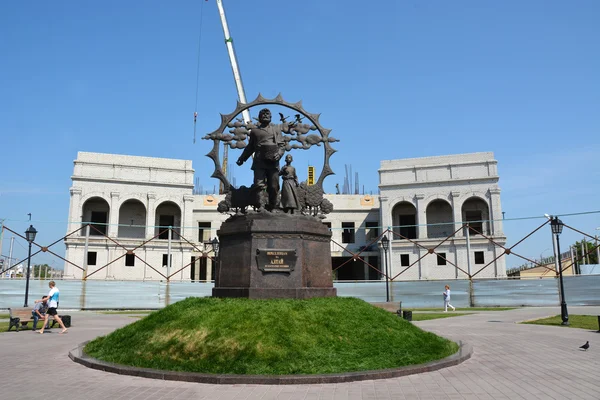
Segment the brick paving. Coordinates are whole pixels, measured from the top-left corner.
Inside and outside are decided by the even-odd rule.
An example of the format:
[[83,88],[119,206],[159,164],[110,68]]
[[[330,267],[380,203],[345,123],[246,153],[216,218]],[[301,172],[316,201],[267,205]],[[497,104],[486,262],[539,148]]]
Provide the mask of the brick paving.
[[[67,352],[82,342],[110,332],[133,321],[131,316],[113,314],[109,315],[80,312],[71,312],[74,325],[66,335],[60,335],[57,327],[43,336],[29,331],[0,333],[0,373],[2,381],[0,388],[0,399],[40,399],[50,397],[91,400],[98,399],[227,399],[338,400],[420,399],[600,399],[600,333],[586,330],[519,324],[513,322],[559,314],[559,307],[549,308],[530,308],[498,312],[485,312],[453,318],[416,322],[422,328],[455,340],[465,340],[474,346],[473,357],[460,365],[433,372],[391,379],[333,384],[268,386],[264,385],[218,385],[165,381],[119,375],[93,370],[71,361]],[[570,314],[600,315],[600,307],[569,307]],[[592,347],[586,353],[577,348],[588,339]]]

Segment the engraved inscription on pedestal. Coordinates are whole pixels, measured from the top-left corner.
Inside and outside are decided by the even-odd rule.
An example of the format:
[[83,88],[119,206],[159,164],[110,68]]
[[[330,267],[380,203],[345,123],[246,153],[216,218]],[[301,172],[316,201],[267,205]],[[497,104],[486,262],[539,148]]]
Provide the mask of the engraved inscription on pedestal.
[[256,257],[258,268],[264,272],[290,272],[294,270],[297,257],[295,249],[257,249],[256,252],[257,253]]

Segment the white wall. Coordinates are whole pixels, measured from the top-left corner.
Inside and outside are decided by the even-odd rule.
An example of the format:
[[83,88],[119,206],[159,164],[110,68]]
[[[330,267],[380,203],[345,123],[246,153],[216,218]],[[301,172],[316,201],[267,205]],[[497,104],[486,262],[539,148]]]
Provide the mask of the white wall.
[[[223,195],[193,195],[194,172],[191,161],[80,152],[74,163],[72,181],[68,233],[80,228],[89,216],[82,214],[86,200],[97,198],[104,200],[109,208],[108,238],[101,236],[91,236],[88,240],[88,250],[97,252],[96,266],[87,266],[89,274],[125,253],[125,249],[114,243],[111,238],[129,250],[156,236],[156,208],[167,201],[176,204],[181,213],[175,224],[181,226],[181,234],[187,241],[174,236],[171,242],[172,274],[189,263],[192,256],[200,257],[207,249],[199,238],[198,223],[210,222],[210,238],[214,237],[221,224],[228,216],[217,212],[217,206]],[[452,208],[453,229],[461,227],[463,202],[474,197],[481,199],[488,205],[490,218],[494,220],[490,227],[494,240],[504,243],[501,219],[500,190],[498,186],[497,162],[491,152],[400,160],[382,161],[380,171],[380,196],[360,195],[324,195],[334,206],[334,212],[327,215],[323,222],[332,224],[332,257],[350,256],[371,241],[365,235],[367,222],[378,224],[380,233],[393,225],[391,209],[404,200],[416,207],[417,224],[427,224],[426,208],[429,203],[438,199],[446,200]],[[133,267],[125,267],[125,256],[89,278],[91,279],[165,279],[150,266],[166,275],[166,269],[162,265],[162,256],[168,252],[168,240],[154,239],[134,251],[147,265],[137,258]],[[438,266],[436,255],[429,255],[397,279],[451,279],[457,276],[456,270],[452,265]],[[401,254],[409,254],[411,264],[426,251],[405,240],[393,240],[391,244],[390,264],[393,276],[405,269],[399,265]],[[466,269],[466,240],[462,231],[451,241],[439,248],[439,252],[446,252],[449,260]],[[66,258],[84,269],[85,230],[66,238]],[[486,264],[498,254],[485,239],[473,237],[471,241],[471,257],[474,251],[483,251]],[[342,243],[342,226],[343,222],[353,222],[355,227],[355,243]],[[477,277],[506,275],[503,257]],[[435,246],[440,240],[427,238],[427,228],[418,229],[418,241],[425,247]],[[84,272],[67,263],[65,267],[65,278],[81,279]],[[188,281],[190,273],[188,267],[170,279]],[[363,257],[383,256],[376,245],[362,254]],[[129,200],[138,200],[134,209],[120,207]],[[482,267],[471,262],[471,274]],[[143,232],[131,225],[144,225]],[[118,237],[120,223],[122,236]],[[207,269],[209,273],[211,266],[209,261]],[[458,277],[465,276],[459,271]]]
[[[446,232],[448,236],[456,231],[454,238],[446,242],[435,251],[447,253],[447,259],[467,271],[467,254],[465,232],[461,228],[463,221],[462,207],[465,202],[474,198],[482,200],[489,208],[483,213],[490,217],[489,232],[494,240],[501,244],[506,242],[502,228],[502,218],[497,168],[497,162],[491,152],[381,161],[379,172],[380,180],[380,213],[383,226],[391,228],[396,225],[392,218],[392,211],[395,205],[406,201],[416,208],[416,222],[418,226],[418,243],[427,248],[432,248],[438,245],[443,238],[433,239],[432,236]],[[398,279],[448,279],[456,277],[457,269],[449,263],[444,266],[437,265],[437,255],[429,254],[401,275]],[[474,236],[471,240],[471,275],[500,254],[487,240]],[[394,275],[404,270],[400,265],[400,254],[410,254],[410,264],[428,252],[409,242],[396,238],[392,243],[391,261]],[[430,212],[428,218],[427,207],[437,200],[444,200],[451,208],[453,225],[426,226],[443,220],[438,212]],[[506,276],[505,259],[501,258],[475,276],[483,277]],[[475,265],[473,255],[477,251],[484,251],[484,265]],[[465,273],[458,270],[458,277],[464,277]]]

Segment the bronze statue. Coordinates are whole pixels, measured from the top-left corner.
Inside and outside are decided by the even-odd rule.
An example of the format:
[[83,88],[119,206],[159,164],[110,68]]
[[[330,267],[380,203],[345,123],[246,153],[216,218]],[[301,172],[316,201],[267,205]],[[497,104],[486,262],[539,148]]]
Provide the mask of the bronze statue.
[[[323,197],[323,182],[326,177],[334,173],[329,164],[329,159],[336,151],[330,144],[340,141],[330,135],[331,129],[324,128],[319,121],[320,114],[308,113],[302,106],[301,100],[295,103],[286,102],[281,95],[268,99],[259,94],[255,100],[245,103],[238,102],[235,110],[229,114],[221,114],[221,124],[216,130],[205,135],[202,139],[214,141],[212,149],[207,155],[214,163],[215,168],[212,177],[219,179],[222,184],[222,192],[226,197],[217,205],[220,213],[247,214],[250,207],[257,211],[276,210],[279,194],[279,160],[286,151],[307,150],[315,146],[324,148],[324,166],[314,186],[303,182],[295,188],[297,207],[299,214],[322,218],[333,210],[333,205]],[[241,165],[254,154],[252,169],[254,173],[254,183],[250,188],[243,186],[237,188],[231,185],[223,170],[219,155],[220,144],[231,149],[244,149],[236,164]],[[245,121],[239,117],[242,112],[256,106],[271,104],[293,110],[297,113],[292,121],[287,122],[283,113],[279,113],[281,124],[271,124],[271,110],[261,109],[257,122]],[[291,213],[294,208],[286,207]]]
[[281,124],[271,124],[271,110],[264,108],[259,113],[259,125],[251,128],[249,134],[249,141],[242,154],[237,161],[236,164],[240,166],[254,153],[252,168],[254,172],[254,184],[258,186],[262,189],[266,188],[268,195],[268,202],[266,209],[271,211],[276,208],[279,189],[279,161],[285,150],[285,142],[283,138],[282,132],[289,133],[290,124],[284,122]]
[[278,174],[282,177],[281,202],[281,208],[287,213],[293,214],[295,210],[300,208],[300,203],[298,199],[298,194],[297,189],[299,184],[295,168],[291,165],[293,158],[291,154],[288,154],[285,159],[286,164]]

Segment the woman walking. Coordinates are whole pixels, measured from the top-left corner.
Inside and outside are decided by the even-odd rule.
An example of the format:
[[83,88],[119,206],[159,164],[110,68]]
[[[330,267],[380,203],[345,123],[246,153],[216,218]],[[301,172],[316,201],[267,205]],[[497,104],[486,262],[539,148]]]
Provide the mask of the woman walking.
[[450,294],[451,296],[450,286],[448,285],[445,286],[445,291],[443,292],[444,300],[444,312],[446,312],[448,311],[448,307],[452,308],[453,311],[455,311],[455,307],[450,304]]

